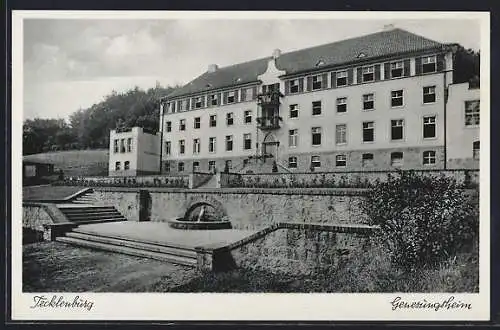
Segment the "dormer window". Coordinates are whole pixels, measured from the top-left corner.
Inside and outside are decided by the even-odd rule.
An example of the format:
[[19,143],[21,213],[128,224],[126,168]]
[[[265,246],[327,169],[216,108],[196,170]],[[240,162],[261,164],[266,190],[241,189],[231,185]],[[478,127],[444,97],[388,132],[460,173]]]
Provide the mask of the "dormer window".
[[218,99],[217,94],[214,94],[210,95],[210,103],[213,107],[214,106],[218,105]]
[[312,77],[312,88],[313,90],[317,90],[322,88],[323,82],[322,75],[317,75]]
[[427,56],[422,58],[422,73],[428,73],[435,72],[436,70],[436,56]]
[[357,57],[358,58],[363,58],[367,55],[364,53],[359,53]]
[[365,82],[369,82],[374,80],[374,66],[368,66],[362,68],[362,81]]
[[320,59],[316,64],[317,67],[322,66],[325,64],[323,60]]
[[202,106],[202,97],[200,96],[199,98],[198,96],[195,100],[195,108],[201,108]]
[[298,79],[295,79],[290,81],[290,93],[298,93],[299,91],[299,83]]
[[230,104],[235,102],[235,93],[236,92],[232,91],[228,93],[228,96],[227,103]]
[[397,61],[399,62],[395,62],[391,63],[391,78],[403,77],[403,62],[401,61]]
[[342,86],[346,86],[347,84],[347,71],[338,71],[336,75],[336,86],[338,87]]

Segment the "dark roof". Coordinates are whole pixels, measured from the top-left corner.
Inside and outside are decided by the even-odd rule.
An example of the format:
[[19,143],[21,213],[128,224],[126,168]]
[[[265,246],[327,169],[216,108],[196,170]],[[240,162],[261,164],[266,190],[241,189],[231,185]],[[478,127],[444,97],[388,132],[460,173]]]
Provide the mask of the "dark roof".
[[[446,45],[400,29],[393,29],[363,36],[285,53],[277,58],[276,65],[278,69],[285,70],[287,75],[314,69],[320,60],[324,63],[322,67],[328,67],[397,54],[421,51],[442,47]],[[267,64],[271,57],[264,58],[220,68],[211,73],[206,72],[189,83],[169,94],[168,98],[231,86],[249,83],[257,81],[257,76],[265,72],[267,68]],[[361,58],[357,58],[360,53],[365,55]]]

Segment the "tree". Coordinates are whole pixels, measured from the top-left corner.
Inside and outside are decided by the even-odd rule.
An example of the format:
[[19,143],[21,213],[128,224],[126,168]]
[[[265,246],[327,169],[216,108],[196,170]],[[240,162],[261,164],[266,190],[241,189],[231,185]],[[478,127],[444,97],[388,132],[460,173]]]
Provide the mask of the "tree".
[[472,49],[466,49],[462,46],[458,46],[453,56],[453,83],[460,83],[469,82],[473,85],[477,84],[477,88],[479,86],[480,68],[480,51],[477,52]]

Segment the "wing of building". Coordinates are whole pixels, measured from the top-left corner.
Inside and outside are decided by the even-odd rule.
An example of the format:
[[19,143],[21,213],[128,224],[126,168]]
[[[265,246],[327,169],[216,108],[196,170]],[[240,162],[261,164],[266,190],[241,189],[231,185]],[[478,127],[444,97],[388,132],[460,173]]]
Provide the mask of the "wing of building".
[[434,169],[478,166],[479,130],[479,89],[470,89],[467,83],[453,87],[453,52],[456,44],[445,44],[399,29],[390,29],[364,36],[286,53],[276,50],[268,57],[224,67],[210,65],[207,71],[162,100],[162,172],[177,173],[228,168],[233,171],[255,170],[253,163],[270,164],[274,159],[281,170],[291,171],[382,170],[395,168]]

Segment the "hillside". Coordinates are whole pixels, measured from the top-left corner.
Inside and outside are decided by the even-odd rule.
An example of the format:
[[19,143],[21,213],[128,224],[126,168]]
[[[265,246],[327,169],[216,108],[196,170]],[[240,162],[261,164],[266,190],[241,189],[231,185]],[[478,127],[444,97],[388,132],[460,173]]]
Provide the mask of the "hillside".
[[89,176],[96,175],[107,175],[108,171],[108,149],[96,149],[94,150],[76,150],[42,153],[23,156],[23,160],[46,162],[54,164],[56,169],[62,169],[65,176],[74,176],[85,175]]

